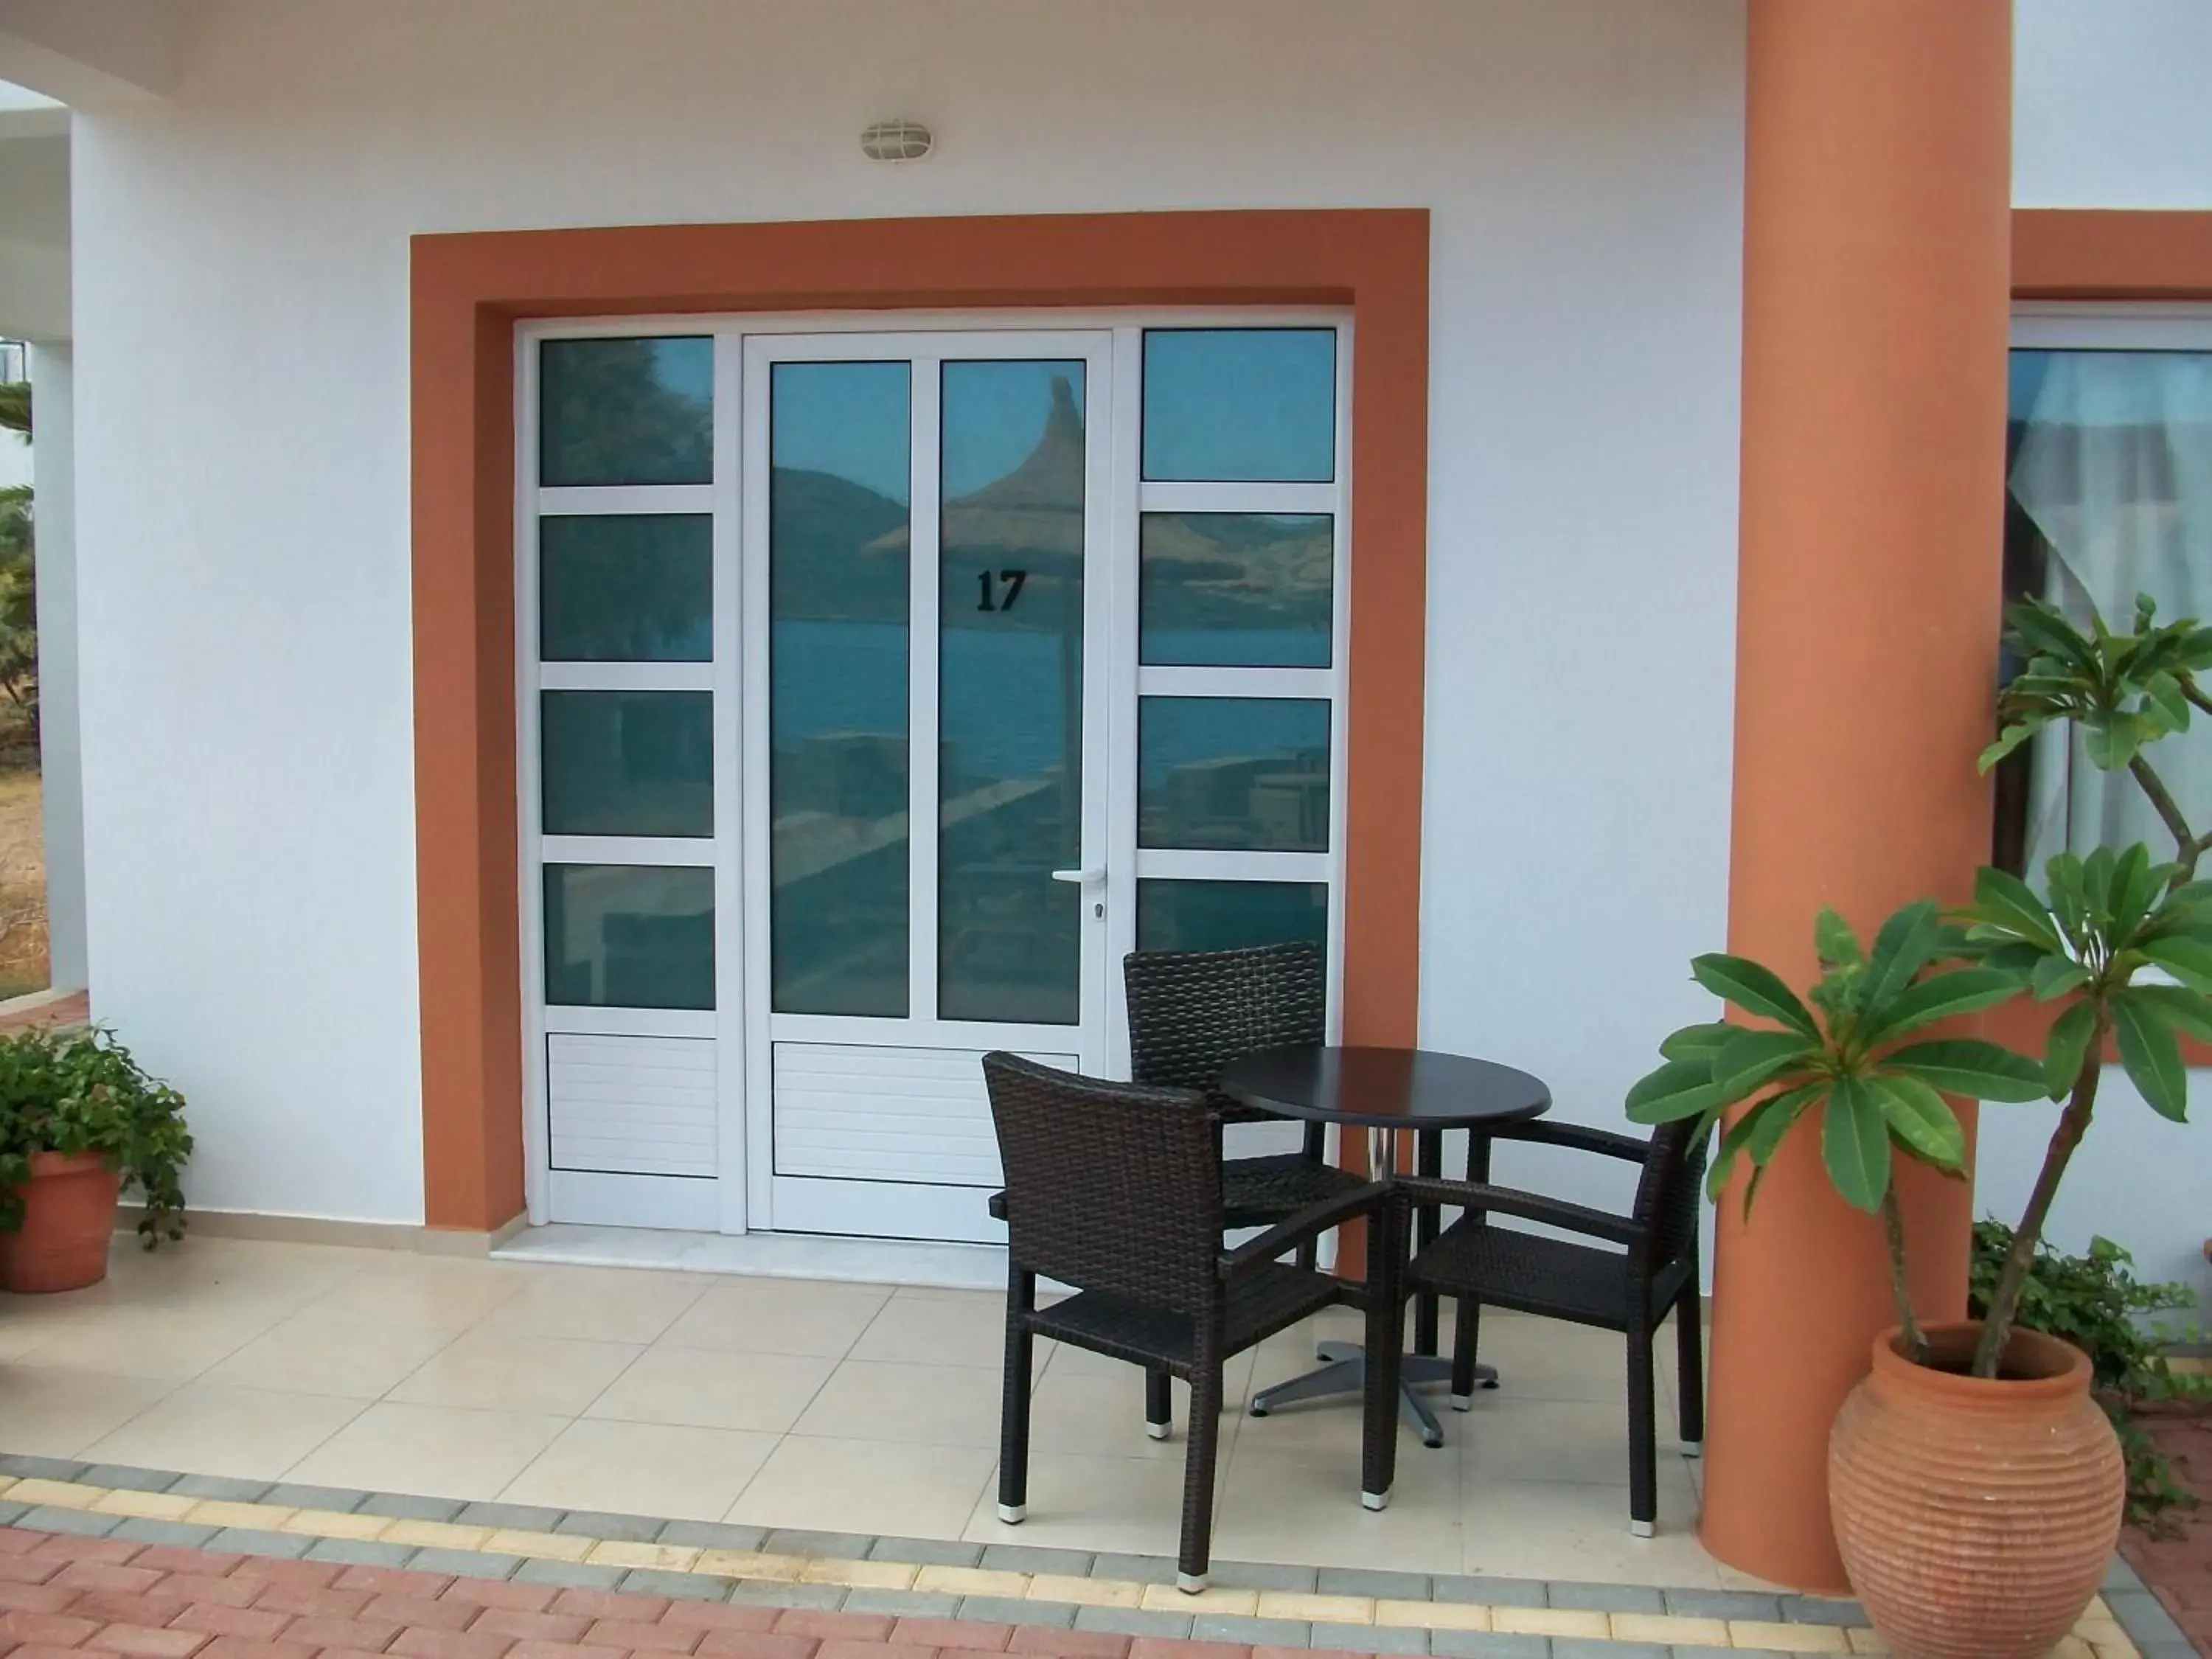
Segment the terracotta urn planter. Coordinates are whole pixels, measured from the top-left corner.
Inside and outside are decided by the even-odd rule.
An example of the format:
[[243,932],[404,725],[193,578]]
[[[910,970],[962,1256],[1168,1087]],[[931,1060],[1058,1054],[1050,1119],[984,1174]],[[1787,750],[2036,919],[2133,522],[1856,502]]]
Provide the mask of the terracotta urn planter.
[[80,1288],[97,1282],[106,1275],[121,1180],[120,1172],[104,1167],[99,1154],[65,1155],[40,1152],[31,1156],[31,1180],[18,1190],[25,1206],[22,1226],[16,1231],[0,1231],[0,1290],[18,1293],[48,1293]]
[[2046,1334],[2015,1330],[1997,1381],[1965,1374],[1981,1326],[1962,1322],[1928,1328],[1936,1368],[1913,1366],[1900,1356],[1894,1328],[1875,1342],[1872,1373],[1848,1395],[1832,1431],[1829,1462],[1832,1519],[1847,1574],[1871,1621],[1899,1659],[2041,1659],[2069,1632],[2102,1583],[2118,1532],[2124,1498],[2124,1462],[2112,1427],[2089,1394],[2091,1364],[2080,1350]]

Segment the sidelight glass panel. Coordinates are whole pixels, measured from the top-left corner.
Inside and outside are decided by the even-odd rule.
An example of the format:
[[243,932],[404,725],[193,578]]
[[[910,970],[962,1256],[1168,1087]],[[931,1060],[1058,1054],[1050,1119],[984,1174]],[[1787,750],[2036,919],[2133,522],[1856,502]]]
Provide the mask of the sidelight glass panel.
[[1328,929],[1328,888],[1322,884],[1146,878],[1137,883],[1137,950],[1213,951],[1274,943],[1306,941],[1326,946]]
[[1328,329],[1149,330],[1145,336],[1142,456],[1144,477],[1157,481],[1326,482],[1334,478],[1335,331]]
[[908,1012],[910,369],[899,362],[776,363],[771,376],[769,518],[771,1000],[776,1012],[902,1018]]
[[714,1007],[714,871],[707,867],[550,864],[544,866],[545,998],[549,1005],[707,1010]]
[[1144,848],[1326,852],[1328,844],[1330,707],[1324,700],[1146,696],[1139,701],[1139,844]]
[[1079,1021],[1081,890],[1050,873],[1081,863],[1085,374],[1081,362],[976,362],[943,365],[941,428],[939,1011],[942,1018],[1074,1024]]
[[1153,513],[1141,515],[1139,556],[1139,660],[1146,665],[1327,667],[1332,660],[1334,524],[1329,515]]
[[713,694],[705,692],[556,690],[541,693],[543,830],[548,835],[707,837],[713,836]]
[[712,483],[713,341],[705,337],[548,340],[540,344],[540,484],[550,487],[696,483]]
[[539,519],[540,656],[545,661],[709,661],[712,656],[712,518],[706,514],[635,515],[550,515]]

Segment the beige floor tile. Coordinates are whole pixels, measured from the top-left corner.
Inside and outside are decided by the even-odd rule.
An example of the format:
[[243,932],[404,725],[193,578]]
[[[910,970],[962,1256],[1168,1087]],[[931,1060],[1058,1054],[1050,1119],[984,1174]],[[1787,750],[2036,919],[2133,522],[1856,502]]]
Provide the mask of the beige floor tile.
[[111,1257],[110,1275],[99,1290],[116,1304],[153,1304],[168,1307],[228,1304],[266,1308],[275,1322],[386,1255],[381,1252],[189,1236],[148,1253],[134,1239],[119,1237]]
[[449,1327],[381,1323],[333,1318],[313,1311],[294,1316],[249,1342],[209,1371],[207,1380],[304,1393],[364,1399],[379,1398],[453,1341],[459,1332]]
[[794,1434],[844,1438],[860,1435],[909,1443],[996,1448],[1000,1441],[1002,1397],[1001,1372],[975,1368],[848,1359],[840,1364],[791,1429]]
[[[1481,1394],[1519,1400],[1549,1400],[1625,1405],[1626,1395],[1625,1339],[1618,1334],[1525,1316],[1486,1312],[1480,1323],[1478,1358],[1500,1371],[1501,1387]],[[1448,1343],[1452,1329],[1451,1304],[1446,1304],[1442,1332]]]
[[632,1270],[574,1267],[546,1269],[546,1276],[494,1310],[483,1322],[484,1329],[505,1334],[586,1339],[641,1344],[653,1342],[697,1301],[713,1281],[702,1275]]
[[727,1513],[732,1522],[775,1526],[942,1538],[954,1536],[968,1522],[996,1462],[991,1452],[979,1449],[791,1436],[783,1440]]
[[[1502,1390],[1478,1395],[1469,1413],[1451,1414],[1446,1431],[1463,1443],[1470,1472],[1492,1480],[1627,1485],[1630,1473],[1626,1406],[1578,1401],[1518,1399]],[[1674,1426],[1662,1413],[1657,1425],[1661,1470],[1687,1479]]]
[[570,1425],[499,1494],[504,1501],[670,1518],[717,1520],[726,1514],[778,1443],[775,1435],[653,1424],[586,1420]]
[[[1179,1468],[1189,1424],[1189,1389],[1180,1379],[1171,1383],[1171,1438],[1155,1442],[1145,1433],[1142,1372],[1125,1364],[1109,1375],[1048,1370],[1036,1386],[1032,1403],[1031,1443],[1037,1451],[1060,1455],[1174,1461]],[[1233,1360],[1225,1378],[1229,1385],[1219,1431],[1224,1449],[1243,1426],[1241,1378],[1248,1367]]]
[[1630,1534],[1626,1486],[1500,1480],[1469,1473],[1461,1519],[1468,1573],[1703,1588],[1721,1588],[1717,1568],[1696,1542],[1697,1497],[1686,1476],[1670,1473],[1662,1462],[1657,1537],[1639,1540]]
[[645,1350],[588,1407],[587,1417],[779,1434],[791,1428],[837,1368],[836,1360],[822,1356],[738,1352],[658,1346]]
[[662,1344],[720,1351],[843,1357],[888,1301],[891,1292],[879,1286],[777,1279],[743,1279],[719,1281],[708,1288],[663,1333]]
[[386,1402],[374,1403],[319,1447],[283,1472],[290,1480],[368,1490],[479,1499],[495,1498],[568,1425],[568,1419],[552,1415]]
[[644,1351],[639,1345],[567,1339],[505,1335],[478,1327],[457,1338],[388,1392],[388,1399],[406,1403],[567,1415],[579,1414]]
[[[1240,1435],[1217,1510],[1213,1549],[1223,1559],[1314,1560],[1316,1548],[1324,1548],[1330,1565],[1433,1572],[1456,1571],[1462,1553],[1458,1522],[1459,1470],[1449,1447],[1433,1453],[1404,1436],[1389,1508],[1369,1512],[1361,1505],[1359,1446],[1356,1429],[1326,1455],[1270,1446],[1262,1434]],[[1255,1431],[1273,1425],[1272,1419],[1250,1425]]]
[[548,1269],[520,1264],[395,1255],[387,1260],[374,1261],[339,1282],[310,1305],[318,1316],[392,1323],[458,1326],[470,1325],[532,1285]]
[[362,1408],[359,1401],[200,1382],[183,1386],[85,1449],[87,1461],[272,1480],[343,1427]]
[[[961,1535],[970,1541],[996,1542],[1099,1551],[1173,1555],[1178,1547],[1183,1465],[1178,1437],[1174,1457],[1153,1458],[1059,1455],[1033,1445],[1029,1467],[1027,1521],[1012,1527],[998,1521],[996,1475],[981,1495]],[[1227,1472],[1225,1458],[1218,1472],[1216,1490]]]
[[162,1398],[174,1385],[155,1379],[99,1373],[36,1369],[17,1364],[0,1365],[0,1443],[9,1451],[36,1455],[73,1457]]
[[16,1362],[29,1367],[58,1367],[183,1382],[201,1375],[266,1330],[282,1316],[269,1308],[226,1304],[184,1309],[127,1304],[105,1309],[95,1316],[79,1317],[58,1327]]
[[1002,1297],[992,1294],[943,1292],[925,1296],[901,1292],[892,1297],[854,1344],[848,1357],[857,1359],[977,1368],[996,1368],[1003,1365],[1005,1348],[1005,1304]]
[[[1143,1395],[1140,1369],[1126,1361],[1059,1343],[1041,1342],[1038,1346],[1043,1376],[1049,1378],[1079,1378],[1117,1385],[1130,1392],[1139,1403],[1139,1417]],[[1260,1349],[1255,1347],[1231,1357],[1224,1368],[1224,1400],[1241,1409],[1247,1401]]]

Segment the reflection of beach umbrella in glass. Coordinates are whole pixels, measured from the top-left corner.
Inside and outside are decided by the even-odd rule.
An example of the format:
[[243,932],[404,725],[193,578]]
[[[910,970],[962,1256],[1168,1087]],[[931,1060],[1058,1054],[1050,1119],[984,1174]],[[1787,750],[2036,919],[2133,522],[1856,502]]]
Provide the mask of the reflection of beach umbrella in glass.
[[[1085,534],[1085,435],[1083,415],[1068,377],[1053,376],[1051,402],[1038,442],[1018,466],[981,489],[945,502],[940,510],[940,563],[944,589],[941,627],[1053,635],[1058,642],[1063,799],[1060,856],[1072,860],[1079,856],[1079,770],[1081,736],[1082,565]],[[983,610],[981,588],[956,588],[954,571],[971,567],[992,572],[1025,572],[1018,599],[1011,608]],[[872,540],[863,550],[866,556],[902,560],[911,546],[908,530],[902,525]],[[990,591],[1003,599],[1010,586],[995,582]]]

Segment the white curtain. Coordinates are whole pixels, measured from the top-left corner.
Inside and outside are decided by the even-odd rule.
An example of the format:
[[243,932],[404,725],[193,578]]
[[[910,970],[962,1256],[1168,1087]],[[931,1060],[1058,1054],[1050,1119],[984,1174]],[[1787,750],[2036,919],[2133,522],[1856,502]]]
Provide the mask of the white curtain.
[[[2048,546],[2045,597],[2083,623],[2092,603],[2116,630],[2130,627],[2138,592],[2154,598],[2160,623],[2193,617],[2212,624],[2212,352],[2057,350],[2015,353],[2014,416],[2024,423],[2008,481],[2012,496]],[[2034,745],[2027,842],[2027,869],[2035,876],[2056,852],[2146,841],[2158,858],[2172,855],[2172,840],[2131,777],[2098,771],[2062,728],[2045,732]],[[2165,739],[2148,754],[2198,834],[2212,828],[2212,716],[2197,713],[2189,732]]]

